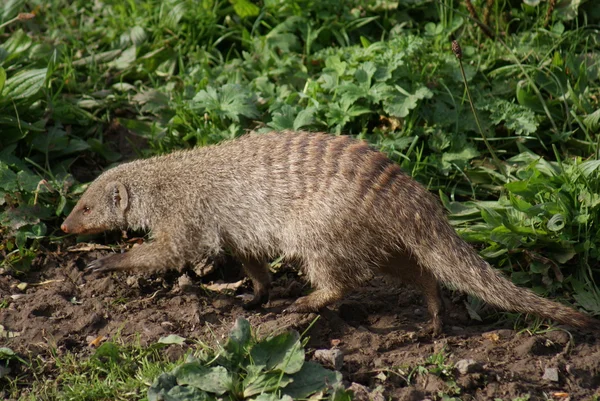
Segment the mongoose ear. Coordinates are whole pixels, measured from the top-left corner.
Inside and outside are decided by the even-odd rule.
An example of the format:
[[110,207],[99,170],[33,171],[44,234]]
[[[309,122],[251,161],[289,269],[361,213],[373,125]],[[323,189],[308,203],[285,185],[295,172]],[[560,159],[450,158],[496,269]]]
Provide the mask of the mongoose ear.
[[122,211],[125,211],[128,206],[128,193],[125,187],[122,183],[118,182],[113,182],[108,185],[108,189],[111,191],[112,195],[113,205],[117,207]]

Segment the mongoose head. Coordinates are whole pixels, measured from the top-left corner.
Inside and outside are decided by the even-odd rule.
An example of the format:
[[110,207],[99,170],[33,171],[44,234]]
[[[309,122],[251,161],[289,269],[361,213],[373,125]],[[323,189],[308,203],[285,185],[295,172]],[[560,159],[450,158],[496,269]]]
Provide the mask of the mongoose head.
[[114,229],[122,228],[126,226],[126,215],[129,205],[129,197],[127,189],[121,182],[98,179],[91,184],[61,226],[61,228],[65,233],[84,234],[92,234]]

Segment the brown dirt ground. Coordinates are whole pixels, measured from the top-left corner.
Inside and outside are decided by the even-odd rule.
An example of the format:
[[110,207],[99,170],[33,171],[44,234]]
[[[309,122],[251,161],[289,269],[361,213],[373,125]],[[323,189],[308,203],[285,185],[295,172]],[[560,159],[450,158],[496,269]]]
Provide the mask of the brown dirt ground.
[[[343,375],[348,384],[354,382],[372,389],[381,388],[386,399],[403,400],[437,399],[439,393],[459,389],[458,398],[464,400],[506,400],[530,394],[530,400],[585,400],[600,395],[600,342],[593,335],[559,330],[543,334],[516,333],[510,323],[485,325],[468,319],[463,298],[446,291],[447,311],[445,333],[441,338],[433,339],[427,333],[428,316],[419,294],[411,289],[377,279],[323,312],[309,332],[308,355],[317,349],[329,349],[335,345],[344,352]],[[199,286],[224,277],[229,283],[239,280],[243,275],[230,263],[201,279],[190,269],[181,272],[171,271],[161,274],[118,273],[99,275],[82,273],[86,264],[107,251],[45,253],[37,259],[32,273],[18,279],[8,274],[0,275],[0,302],[8,300],[8,306],[0,309],[0,323],[6,330],[21,333],[13,339],[0,338],[0,343],[22,354],[46,354],[52,346],[60,352],[91,353],[87,343],[94,337],[120,335],[123,340],[141,340],[142,344],[152,343],[162,336],[174,333],[190,339],[212,340],[226,334],[238,316],[246,317],[260,337],[292,327],[302,333],[318,315],[287,314],[282,310],[307,288],[294,270],[285,268],[276,273],[271,302],[265,308],[255,311],[244,311],[241,299],[234,294],[208,291]],[[480,369],[473,373],[451,372],[454,384],[433,374],[413,374],[408,385],[406,378],[413,368],[425,364],[430,355],[445,348],[447,360],[451,364],[465,358],[478,361]],[[546,368],[558,368],[559,382],[553,382],[542,378]],[[246,281],[236,294],[251,292]],[[30,283],[23,292],[15,287],[19,282]],[[15,299],[10,295],[21,294]]]

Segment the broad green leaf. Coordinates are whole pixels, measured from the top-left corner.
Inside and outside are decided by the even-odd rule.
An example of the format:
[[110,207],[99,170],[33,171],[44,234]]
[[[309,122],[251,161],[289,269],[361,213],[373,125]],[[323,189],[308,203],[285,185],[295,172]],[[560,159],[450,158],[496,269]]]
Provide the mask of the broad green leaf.
[[10,99],[20,99],[29,97],[35,95],[42,87],[46,79],[47,72],[47,68],[40,68],[42,69],[23,70],[6,80],[6,82],[1,95]]
[[584,123],[589,130],[596,131],[600,128],[600,108],[585,116],[583,120]]
[[251,339],[251,330],[249,322],[245,319],[240,317],[236,321],[234,325],[229,334],[229,341],[235,343],[241,347],[247,346]]
[[186,363],[177,368],[173,372],[179,385],[185,384],[196,387],[201,390],[220,395],[224,394],[226,391],[231,390],[233,385],[230,373],[223,366],[209,367],[202,366],[198,363],[195,362],[191,363]]
[[305,399],[317,392],[328,388],[335,387],[341,383],[342,377],[341,373],[329,370],[314,362],[308,362],[305,363],[300,371],[293,376],[294,381],[287,386],[282,391],[282,393],[288,395],[294,399]]
[[244,397],[250,397],[257,394],[272,392],[285,387],[290,383],[294,381],[292,377],[287,375],[282,376],[280,372],[271,372],[267,373],[256,369],[254,374],[250,374],[244,379],[243,384],[244,391],[243,393]]
[[261,394],[257,397],[251,399],[248,401],[294,401],[291,397],[287,395],[282,395],[284,396],[280,397],[275,393],[263,393],[265,394]]
[[224,117],[239,123],[239,116],[244,116],[250,118],[258,117],[258,112],[250,93],[239,85],[235,84],[226,84],[218,89],[208,86],[205,90],[201,90],[192,100],[193,107],[198,107],[209,113],[216,113],[220,118]]
[[9,166],[2,162],[0,162],[0,188],[8,192],[12,192],[18,190],[17,174],[10,169]]
[[292,106],[284,105],[280,110],[273,113],[272,121],[267,125],[276,130],[290,130],[294,129],[295,114],[295,110]]
[[[17,173],[17,179],[19,186],[22,191],[31,192],[36,191],[41,180],[39,176],[30,172],[26,170],[22,170]],[[48,188],[43,185],[40,188],[40,192],[48,192]]]
[[583,162],[578,166],[581,172],[587,177],[594,172],[597,171],[600,166],[600,160],[589,160],[584,162]]
[[384,106],[384,110],[389,114],[395,117],[403,118],[407,116],[412,109],[416,108],[419,100],[433,97],[433,93],[427,87],[421,87],[416,90],[414,94],[408,94],[405,90],[398,86],[395,87],[400,94],[389,99]]
[[7,347],[0,347],[0,360],[7,360],[12,358],[16,356],[16,353],[11,349]]
[[258,16],[260,12],[260,8],[251,2],[247,0],[229,0],[232,5],[234,10],[236,14],[242,18],[253,17]]
[[360,68],[358,68],[355,74],[355,77],[360,86],[368,88],[371,86],[371,80],[377,69],[374,63],[369,61],[362,64]]
[[5,22],[13,18],[20,12],[24,9],[25,0],[5,0],[0,8],[1,12],[0,15],[1,17],[0,22]]
[[143,44],[146,40],[147,39],[147,35],[143,27],[138,26],[134,26],[130,31],[130,38],[134,45],[139,46]]
[[218,399],[215,397],[210,395],[204,391],[198,389],[194,387],[186,386],[176,386],[171,389],[165,394],[163,394],[161,399],[164,401],[215,401]]
[[162,373],[155,379],[153,383],[149,388],[147,393],[148,401],[157,401],[164,400],[164,394],[176,386],[177,382],[175,376],[170,373]]
[[260,342],[253,347],[251,351],[251,356],[254,363],[258,366],[263,366],[267,370],[280,370],[286,373],[291,374],[299,371],[303,365],[305,356],[304,351],[299,339],[299,334],[295,331],[291,331]]
[[185,338],[175,334],[170,334],[170,335],[163,337],[159,338],[158,343],[163,344],[176,344],[180,345],[184,344],[186,340]]
[[314,116],[316,113],[316,108],[312,107],[308,108],[300,111],[296,117],[293,123],[293,130],[299,130],[304,127],[305,127],[314,123]]

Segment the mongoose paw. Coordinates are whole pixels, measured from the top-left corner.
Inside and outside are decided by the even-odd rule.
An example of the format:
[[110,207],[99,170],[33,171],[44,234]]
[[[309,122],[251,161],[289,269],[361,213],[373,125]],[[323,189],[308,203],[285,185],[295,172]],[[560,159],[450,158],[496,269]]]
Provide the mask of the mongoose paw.
[[303,313],[318,312],[308,305],[307,305],[301,302],[298,302],[301,298],[283,310],[284,313]]
[[246,310],[251,310],[256,309],[269,302],[269,295],[270,294],[266,293],[264,294],[255,294],[253,298],[249,301],[242,304],[242,307]]
[[112,255],[95,260],[86,265],[86,270],[95,273],[101,273],[116,270],[114,263],[117,262],[116,258],[120,255]]

